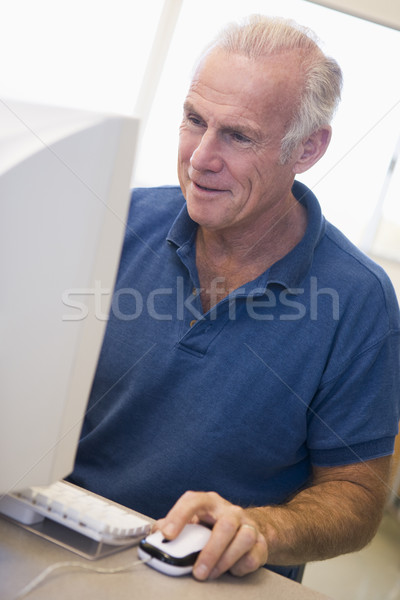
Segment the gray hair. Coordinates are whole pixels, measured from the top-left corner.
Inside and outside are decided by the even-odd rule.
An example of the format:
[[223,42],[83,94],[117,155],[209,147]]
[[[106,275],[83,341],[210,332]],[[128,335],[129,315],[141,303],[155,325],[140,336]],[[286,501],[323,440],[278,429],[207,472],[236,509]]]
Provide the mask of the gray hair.
[[302,51],[303,56],[304,80],[303,89],[297,106],[281,143],[281,160],[284,164],[290,157],[293,151],[298,144],[323,126],[328,125],[331,121],[340,99],[342,84],[342,72],[336,61],[323,53],[318,44],[318,40],[313,32],[291,20],[255,15],[249,17],[241,24],[234,23],[227,26],[207,48],[206,52],[215,49],[222,49],[228,52],[244,55],[254,60],[266,56],[292,50]]

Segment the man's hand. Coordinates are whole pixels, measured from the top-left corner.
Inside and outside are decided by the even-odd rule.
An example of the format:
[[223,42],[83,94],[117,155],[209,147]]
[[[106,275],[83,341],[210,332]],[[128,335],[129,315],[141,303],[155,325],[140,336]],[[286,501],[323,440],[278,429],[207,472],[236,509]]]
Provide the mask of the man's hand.
[[164,519],[159,520],[156,525],[167,539],[175,539],[186,524],[200,522],[213,526],[212,533],[209,541],[200,554],[193,569],[193,574],[198,580],[214,579],[226,571],[230,571],[233,575],[241,576],[254,571],[267,562],[268,552],[267,544],[263,535],[258,531],[256,523],[248,517],[245,510],[230,503],[214,492],[186,492],[177,502]]
[[166,538],[173,539],[180,533],[186,523],[199,521],[213,526],[212,536],[198,557],[193,573],[197,579],[215,578],[227,571],[240,576],[256,570],[267,562],[272,565],[295,565],[317,560],[324,560],[341,554],[359,550],[371,540],[379,524],[387,494],[390,469],[390,455],[368,461],[334,467],[314,467],[310,486],[301,490],[285,504],[243,509],[228,502],[214,492],[186,492],[177,502],[165,518],[157,522],[157,526]]

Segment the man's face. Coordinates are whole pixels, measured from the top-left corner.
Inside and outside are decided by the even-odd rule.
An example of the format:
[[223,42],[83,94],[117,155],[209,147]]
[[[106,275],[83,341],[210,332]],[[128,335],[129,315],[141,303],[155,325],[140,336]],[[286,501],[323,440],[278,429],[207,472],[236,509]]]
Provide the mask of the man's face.
[[184,105],[184,114],[181,126],[178,159],[178,173],[181,186],[191,218],[204,228],[216,231],[259,227],[272,218],[279,218],[280,208],[289,194],[294,175],[295,158],[282,165],[280,161],[281,141],[285,133],[301,89],[300,61],[294,52],[252,61],[242,56],[215,49],[203,59],[194,77]]

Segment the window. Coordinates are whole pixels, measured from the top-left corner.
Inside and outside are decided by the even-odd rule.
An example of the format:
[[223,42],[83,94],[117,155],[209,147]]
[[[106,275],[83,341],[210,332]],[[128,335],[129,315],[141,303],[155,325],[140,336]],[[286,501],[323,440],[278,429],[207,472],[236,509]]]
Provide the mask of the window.
[[160,0],[138,3],[131,0],[39,0],[3,0],[1,5],[0,34],[0,53],[2,60],[0,79],[0,96],[93,110],[132,114],[164,1]]

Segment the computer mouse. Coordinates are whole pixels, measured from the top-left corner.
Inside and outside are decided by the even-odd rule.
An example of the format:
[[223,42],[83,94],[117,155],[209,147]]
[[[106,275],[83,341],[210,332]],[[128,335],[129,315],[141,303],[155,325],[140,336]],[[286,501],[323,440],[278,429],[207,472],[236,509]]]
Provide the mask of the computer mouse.
[[175,576],[179,576],[191,573],[195,562],[201,550],[205,546],[211,535],[211,530],[205,526],[198,524],[187,524],[178,536],[173,540],[167,540],[159,530],[149,535],[139,543],[138,554],[139,558],[146,560],[146,564],[155,569],[168,575]]

